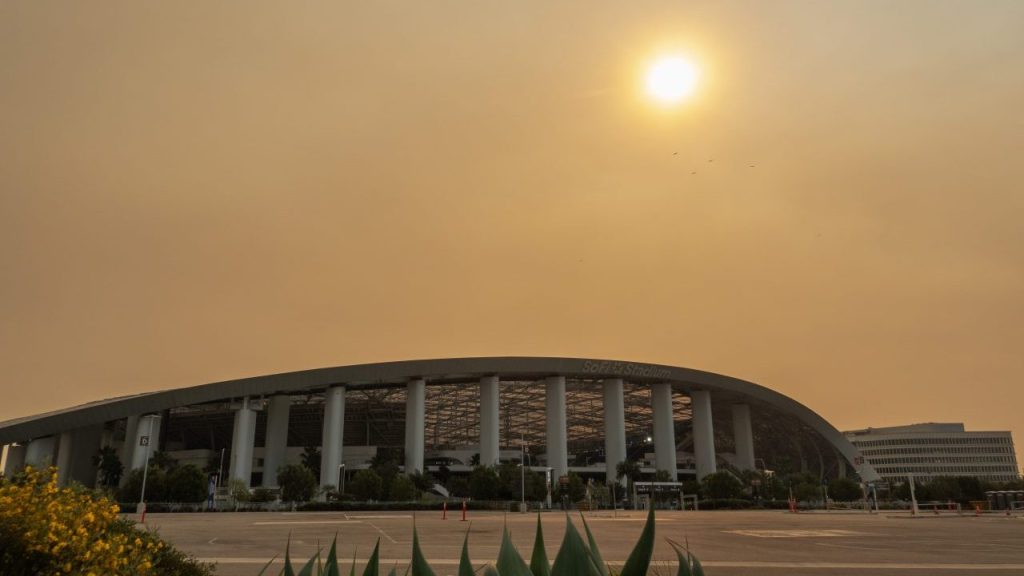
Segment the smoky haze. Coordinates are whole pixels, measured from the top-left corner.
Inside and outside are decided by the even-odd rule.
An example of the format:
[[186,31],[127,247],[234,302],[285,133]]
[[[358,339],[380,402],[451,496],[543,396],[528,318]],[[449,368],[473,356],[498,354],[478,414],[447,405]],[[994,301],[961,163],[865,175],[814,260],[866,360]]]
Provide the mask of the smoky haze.
[[[970,429],[1011,429],[1024,444],[1024,303],[1024,107],[1024,2],[704,3],[441,3],[143,3],[5,2],[0,5],[0,420],[106,397],[310,367],[417,358],[489,355],[582,356],[674,364],[724,373],[764,384],[803,402],[841,429],[929,421],[964,421]],[[637,89],[644,64],[663,50],[685,49],[703,70],[695,98],[672,111],[652,106]]]

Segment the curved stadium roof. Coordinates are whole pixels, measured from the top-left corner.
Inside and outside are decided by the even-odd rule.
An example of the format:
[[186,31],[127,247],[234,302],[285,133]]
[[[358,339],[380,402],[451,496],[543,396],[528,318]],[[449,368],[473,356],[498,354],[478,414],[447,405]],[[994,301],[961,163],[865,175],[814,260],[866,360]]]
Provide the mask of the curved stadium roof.
[[[791,398],[758,384],[724,375],[682,367],[612,360],[546,357],[480,357],[470,358],[415,360],[323,368],[244,378],[177,389],[139,394],[94,402],[43,414],[0,422],[0,445],[18,442],[146,413],[246,396],[269,396],[281,393],[307,393],[321,391],[331,386],[344,385],[351,389],[398,387],[415,378],[423,378],[430,383],[475,383],[481,376],[498,375],[504,379],[527,380],[559,375],[571,378],[592,379],[620,378],[636,383],[668,382],[680,391],[709,390],[713,395],[763,403],[798,419],[821,435],[852,465],[857,455],[856,449],[843,434],[812,410]],[[867,480],[874,480],[875,472],[865,464],[860,473]]]

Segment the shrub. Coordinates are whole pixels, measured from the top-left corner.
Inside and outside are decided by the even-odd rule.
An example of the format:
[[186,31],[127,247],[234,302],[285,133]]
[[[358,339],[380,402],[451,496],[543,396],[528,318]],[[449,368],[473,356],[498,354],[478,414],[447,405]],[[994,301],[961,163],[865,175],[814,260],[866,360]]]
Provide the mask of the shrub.
[[254,490],[250,501],[254,503],[267,503],[276,501],[276,497],[273,490],[263,487],[259,487]]
[[470,497],[477,500],[496,500],[499,496],[500,479],[494,468],[485,466],[477,466],[472,471],[470,475],[468,488]]
[[79,487],[59,488],[56,481],[56,471],[52,468],[44,472],[28,467],[22,473],[7,479],[0,479],[0,574],[66,574],[127,576],[155,574],[178,576],[200,576],[210,574],[210,568],[173,549],[154,534],[137,529],[130,523],[118,518],[119,509],[117,505],[91,491]]
[[278,484],[281,490],[281,500],[287,502],[303,502],[311,500],[317,493],[317,479],[311,470],[303,465],[287,465],[280,468],[277,475]]
[[859,500],[863,497],[863,493],[860,484],[848,478],[836,478],[829,482],[828,487],[828,494],[831,499],[839,501],[852,501]]
[[357,472],[347,487],[347,488],[357,499],[364,500],[381,500],[383,493],[383,480],[373,469],[365,469]]
[[196,466],[190,464],[176,467],[166,474],[165,500],[169,502],[192,503],[204,502],[208,495],[208,480],[206,475]]
[[389,500],[396,501],[408,501],[415,500],[417,496],[417,490],[413,480],[403,474],[396,474],[392,480],[389,490]]
[[702,480],[702,493],[706,498],[715,499],[730,499],[739,498],[743,493],[743,485],[734,475],[726,471],[721,471],[705,476]]

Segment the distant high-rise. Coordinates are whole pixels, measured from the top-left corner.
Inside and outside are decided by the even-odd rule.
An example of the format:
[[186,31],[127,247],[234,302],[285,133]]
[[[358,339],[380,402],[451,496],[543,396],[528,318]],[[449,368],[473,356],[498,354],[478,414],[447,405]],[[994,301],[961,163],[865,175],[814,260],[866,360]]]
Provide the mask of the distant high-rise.
[[904,481],[910,474],[925,481],[934,476],[971,476],[990,481],[1002,482],[1020,479],[1011,432],[1007,431],[966,431],[963,423],[924,423],[911,425],[853,430],[844,433],[880,476],[887,480]]

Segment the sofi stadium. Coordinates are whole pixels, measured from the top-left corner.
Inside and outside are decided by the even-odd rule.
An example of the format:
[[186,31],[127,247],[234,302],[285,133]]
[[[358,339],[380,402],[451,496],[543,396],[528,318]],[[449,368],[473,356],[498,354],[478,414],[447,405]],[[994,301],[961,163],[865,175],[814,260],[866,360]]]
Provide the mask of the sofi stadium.
[[142,468],[149,451],[157,450],[202,467],[219,460],[224,473],[251,486],[274,487],[279,466],[298,462],[305,448],[321,448],[321,486],[338,486],[342,476],[367,467],[372,458],[385,454],[404,464],[405,472],[430,471],[444,465],[453,473],[469,471],[473,465],[525,460],[526,465],[557,478],[572,472],[591,478],[616,479],[618,462],[637,462],[646,475],[665,470],[673,480],[685,476],[700,478],[719,470],[784,469],[806,471],[827,478],[856,473],[867,482],[878,477],[857,455],[854,446],[821,416],[791,398],[760,385],[727,376],[687,368],[609,360],[539,357],[491,357],[405,361],[324,368],[254,377],[98,401],[80,406],[0,423],[0,444],[5,445],[5,473],[26,465],[57,464],[61,482],[76,481],[91,487],[98,476],[91,460],[101,447],[115,447],[127,469]]

